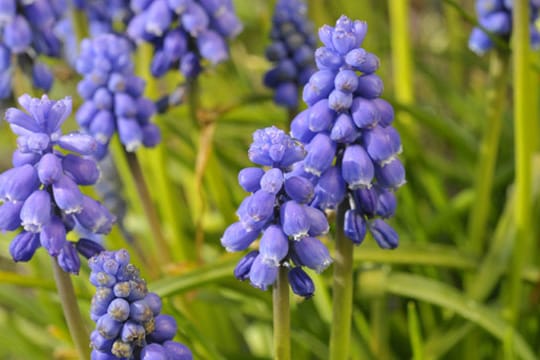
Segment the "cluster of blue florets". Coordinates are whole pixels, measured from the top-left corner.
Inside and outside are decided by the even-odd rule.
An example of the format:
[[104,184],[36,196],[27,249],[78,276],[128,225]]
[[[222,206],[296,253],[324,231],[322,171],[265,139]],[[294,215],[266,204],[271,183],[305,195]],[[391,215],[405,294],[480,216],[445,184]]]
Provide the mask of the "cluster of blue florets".
[[18,149],[14,152],[12,162],[14,167],[0,174],[0,199],[3,203],[0,207],[0,231],[14,231],[22,227],[22,231],[15,237],[10,246],[10,253],[15,261],[27,261],[31,259],[38,248],[42,245],[52,257],[56,258],[61,268],[67,272],[78,273],[80,266],[77,250],[87,257],[102,249],[101,245],[83,239],[76,243],[66,240],[67,233],[78,227],[91,234],[105,234],[111,230],[114,218],[105,207],[98,202],[82,193],[78,186],[94,184],[98,180],[100,173],[95,161],[90,157],[96,149],[96,142],[90,135],[76,133],[62,135],[60,127],[70,114],[72,103],[70,97],[57,101],[50,100],[44,95],[40,100],[23,94],[18,100],[27,113],[15,108],[7,109],[6,120],[18,136],[17,141]]
[[319,36],[324,46],[317,49],[315,55],[318,71],[314,73],[304,88],[303,99],[310,106],[295,117],[291,124],[291,135],[304,143],[307,150],[306,158],[295,166],[295,171],[312,180],[316,192],[311,205],[323,209],[333,209],[346,199],[350,205],[345,214],[344,233],[356,244],[362,243],[368,229],[382,248],[395,248],[398,244],[398,234],[382,219],[393,216],[396,206],[394,191],[405,182],[405,170],[397,155],[401,150],[400,134],[391,126],[394,115],[392,106],[384,100],[379,98],[383,90],[383,82],[375,73],[379,65],[379,58],[360,47],[367,32],[367,23],[341,16],[334,27],[326,25],[319,30]]
[[241,170],[238,177],[240,185],[251,194],[242,203],[237,212],[239,220],[227,228],[221,240],[222,245],[229,251],[244,251],[261,235],[258,250],[253,250],[241,260],[235,270],[235,276],[243,281],[249,279],[252,285],[263,290],[275,283],[279,267],[283,266],[289,269],[289,281],[294,292],[301,296],[308,297],[312,295],[314,290],[313,282],[301,267],[306,266],[318,272],[322,271],[333,262],[325,245],[316,237],[325,234],[329,228],[326,216],[322,211],[308,205],[313,198],[314,190],[310,181],[303,177],[290,172],[291,166],[304,158],[305,152],[302,145],[277,128],[273,127],[255,131],[253,136],[254,140],[249,150],[249,158],[253,163],[268,167],[266,171],[259,167],[251,167]]
[[37,88],[47,91],[52,87],[53,76],[49,68],[37,60],[38,55],[44,55],[52,57],[61,57],[62,43],[55,32],[55,26],[62,17],[66,8],[64,0],[36,0],[32,1],[10,0],[1,0],[0,5],[0,99],[5,99],[11,96],[12,88],[12,78],[15,66],[20,66],[23,72],[31,76],[33,85]]
[[235,37],[242,29],[241,24],[236,16],[231,0],[133,0],[130,5],[136,15],[129,24],[127,31],[128,35],[137,42],[144,41],[152,43],[154,50],[154,55],[151,67],[152,74],[156,77],[160,77],[172,69],[179,69],[186,78],[195,78],[202,71],[201,60],[205,59],[214,65],[229,58],[226,39]]
[[171,360],[192,360],[191,351],[184,345],[172,340],[177,332],[177,325],[173,317],[161,313],[162,303],[158,295],[147,290],[146,283],[140,276],[138,269],[130,263],[129,255],[125,249],[113,252],[103,251],[89,260],[89,265],[91,270],[90,281],[97,289],[91,304],[91,319],[96,322],[96,329],[91,333],[92,360],[112,359],[131,359],[152,360],[156,359]]
[[84,77],[78,85],[78,92],[85,101],[76,114],[76,118],[81,127],[94,137],[98,144],[98,149],[95,155],[99,160],[106,154],[111,137],[117,132],[121,142],[129,153],[134,151],[141,145],[149,147],[155,146],[160,140],[160,132],[158,127],[149,120],[156,110],[153,102],[143,96],[145,81],[134,75],[130,46],[126,39],[112,34],[103,34],[91,39],[84,39],[81,44],[81,53],[77,61],[77,69]]
[[109,0],[105,1],[101,0],[73,0],[74,5],[79,9],[85,12],[89,25],[90,35],[95,36],[105,33],[114,33],[118,26],[125,27],[129,21],[133,16],[130,6],[130,0]]
[[271,33],[272,44],[266,48],[266,58],[275,63],[274,67],[265,74],[264,83],[275,91],[273,100],[278,104],[288,108],[296,108],[298,104],[298,97],[299,89],[303,87],[315,70],[314,55],[317,40],[314,34],[314,27],[307,17],[307,8],[302,0],[280,0],[276,5],[273,17],[273,25]]
[[[512,20],[513,0],[476,0],[476,11],[478,18],[479,24],[493,36],[497,36],[507,41],[510,39],[512,28]],[[469,48],[478,55],[482,55],[491,49],[494,45],[493,41],[487,33],[480,27],[475,27],[472,31],[469,40]],[[530,0],[530,38],[531,46],[536,49],[540,47],[540,26],[539,19],[540,1],[536,0]]]

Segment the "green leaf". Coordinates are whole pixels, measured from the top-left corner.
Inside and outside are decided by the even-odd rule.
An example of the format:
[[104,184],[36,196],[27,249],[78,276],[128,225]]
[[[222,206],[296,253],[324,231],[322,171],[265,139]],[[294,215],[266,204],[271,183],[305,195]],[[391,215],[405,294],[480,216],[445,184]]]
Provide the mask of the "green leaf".
[[369,261],[382,263],[395,264],[403,264],[433,266],[446,267],[467,270],[472,270],[476,268],[477,260],[471,256],[458,250],[456,247],[452,246],[433,244],[420,245],[416,244],[404,244],[395,251],[384,250],[377,247],[373,247],[363,246],[361,251],[354,252],[354,260],[358,263],[369,262]]
[[147,286],[159,295],[159,296],[166,297],[176,294],[182,293],[211,283],[215,284],[233,277],[233,271],[240,257],[237,255],[233,255],[219,261],[202,266],[186,272],[178,276],[170,277],[152,283]]
[[420,276],[403,273],[395,273],[389,275],[385,282],[386,290],[391,293],[434,304],[455,312],[466,319],[478,325],[498,339],[502,342],[508,338],[508,334],[513,332],[513,343],[515,351],[522,359],[531,360],[537,359],[534,353],[522,336],[513,329],[511,325],[501,318],[496,311],[484,305],[466,297],[454,288],[443,283]]

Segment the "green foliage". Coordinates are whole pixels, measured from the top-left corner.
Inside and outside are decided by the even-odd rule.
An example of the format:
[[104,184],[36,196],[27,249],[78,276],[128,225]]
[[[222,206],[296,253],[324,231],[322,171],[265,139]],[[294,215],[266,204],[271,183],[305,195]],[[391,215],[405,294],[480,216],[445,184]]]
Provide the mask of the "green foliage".
[[[506,103],[501,115],[503,120],[489,203],[479,204],[488,209],[481,252],[473,253],[468,236],[469,213],[475,209],[475,171],[480,160],[481,140],[489,124],[486,116],[487,60],[467,51],[467,37],[474,21],[472,1],[412,2],[408,24],[411,40],[414,99],[405,101],[396,92],[403,78],[392,70],[393,57],[388,29],[388,4],[380,1],[318,1],[308,1],[309,12],[316,25],[332,24],[340,13],[370,22],[366,48],[381,57],[380,74],[387,88],[382,96],[395,104],[397,127],[402,135],[408,183],[398,192],[398,211],[392,223],[400,235],[400,246],[391,252],[378,249],[371,238],[354,250],[355,282],[352,323],[351,359],[536,359],[540,350],[540,273],[538,257],[538,190],[532,192],[530,240],[522,250],[523,268],[508,265],[516,247],[513,182],[514,168],[512,102],[509,97],[513,77],[508,72],[502,86]],[[264,58],[273,3],[261,0],[235,0],[245,30],[231,45],[231,61],[201,75],[191,103],[158,117],[164,139],[160,156],[153,150],[144,150],[139,156],[173,256],[170,263],[157,258],[157,250],[127,167],[118,166],[129,206],[125,224],[150,260],[132,256],[149,282],[149,288],[165,298],[165,310],[179,321],[177,339],[192,348],[196,359],[270,359],[272,355],[272,305],[270,292],[262,292],[234,279],[232,272],[239,256],[225,253],[218,240],[226,226],[235,220],[235,210],[245,195],[235,180],[239,169],[249,165],[247,151],[253,130],[273,125],[287,129],[287,112],[273,105],[270,92],[262,86],[261,78],[270,65]],[[48,258],[41,249],[32,264],[12,264],[7,247],[12,235],[0,234],[0,359],[71,359],[76,357],[59,305]],[[317,288],[314,298],[307,300],[291,297],[292,359],[328,359],[332,300],[332,269],[320,275],[312,274]],[[56,81],[50,97],[75,96],[76,75],[63,63],[52,62],[57,74],[67,74],[67,81]],[[84,265],[80,275],[73,278],[83,316],[88,313],[92,290],[88,282],[89,269]],[[6,169],[15,143],[5,123],[0,125],[0,169]],[[513,320],[508,298],[510,278],[520,280],[518,318]],[[117,229],[104,240],[108,249],[131,248]],[[150,97],[155,99],[179,80],[170,78],[158,83]],[[533,87],[539,87],[538,58],[528,70]],[[528,101],[532,114],[538,114],[538,91]],[[540,174],[535,170],[532,184],[540,184]],[[538,118],[529,132],[538,134]],[[532,167],[540,170],[540,163],[535,161]],[[332,232],[327,243],[333,248]],[[66,126],[76,128],[74,119]]]

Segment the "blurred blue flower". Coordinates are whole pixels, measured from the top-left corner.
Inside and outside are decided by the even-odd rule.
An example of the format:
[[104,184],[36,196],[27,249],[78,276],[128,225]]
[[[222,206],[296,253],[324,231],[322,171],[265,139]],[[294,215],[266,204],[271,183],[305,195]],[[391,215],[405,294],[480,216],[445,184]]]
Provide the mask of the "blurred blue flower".
[[162,302],[158,295],[147,290],[146,283],[140,276],[139,271],[130,261],[129,253],[125,250],[117,251],[103,251],[89,259],[88,263],[91,270],[90,281],[97,289],[92,299],[90,311],[92,320],[96,323],[96,328],[91,335],[92,359],[122,359],[126,358],[188,360],[193,358],[191,352],[185,345],[172,341],[177,331],[177,324],[172,316],[161,314]]
[[100,0],[73,0],[75,7],[80,10],[85,12],[85,14],[89,23],[90,35],[95,36],[106,33],[113,33],[120,23],[121,24],[126,25],[133,16],[133,12],[130,7],[130,0],[110,0],[106,1]]
[[154,48],[154,55],[150,70],[155,77],[161,77],[170,70],[177,69],[187,78],[195,78],[202,70],[202,60],[214,65],[229,58],[226,40],[233,38],[243,29],[236,15],[231,1],[225,0],[156,0],[154,1],[131,1],[131,8],[135,15],[128,25],[127,33],[130,38],[137,42],[150,42]]
[[266,58],[274,63],[274,67],[265,74],[264,84],[274,90],[274,101],[279,105],[293,109],[298,106],[298,91],[308,80],[311,74],[315,72],[314,54],[316,43],[313,24],[307,19],[307,5],[301,0],[279,0],[275,7],[272,22],[271,38],[272,42],[266,49]]
[[24,95],[19,98],[19,103],[27,112],[14,108],[7,109],[5,118],[17,136],[18,148],[13,155],[13,168],[0,174],[0,199],[3,203],[0,207],[0,231],[12,231],[23,228],[10,245],[10,253],[15,261],[29,261],[40,246],[44,247],[50,255],[56,258],[61,268],[67,272],[78,273],[80,266],[77,249],[85,256],[90,256],[104,248],[97,243],[88,244],[86,239],[81,245],[67,240],[66,236],[75,226],[79,226],[89,233],[100,234],[109,233],[115,218],[101,204],[82,193],[78,186],[95,184],[99,177],[99,170],[94,160],[90,157],[96,149],[97,143],[91,136],[78,133],[62,135],[61,126],[70,114],[72,106],[71,98],[55,101],[51,100],[45,95],[40,99]]
[[112,34],[104,34],[91,39],[85,39],[81,44],[81,52],[76,65],[77,71],[84,76],[78,85],[78,92],[85,101],[76,114],[76,118],[81,127],[96,139],[98,147],[95,157],[100,160],[106,155],[109,142],[113,134],[117,132],[121,142],[129,153],[136,150],[140,146],[152,147],[158,144],[160,140],[160,132],[156,125],[149,120],[155,111],[154,103],[142,96],[145,84],[142,79],[134,75],[134,69],[131,57],[130,43],[125,39]]
[[37,60],[40,55],[52,57],[61,57],[62,42],[55,32],[56,26],[63,19],[66,9],[65,0],[35,0],[31,1],[3,0],[0,4],[0,99],[5,99],[11,97],[13,66],[19,66],[24,73],[31,79],[34,87],[47,91],[52,87],[53,77],[49,68]]
[[[469,37],[468,45],[470,50],[481,56],[494,47],[493,39],[489,36],[495,36],[504,41],[509,41],[512,30],[512,20],[513,0],[477,0],[475,5],[478,21],[481,27],[474,27]],[[540,3],[534,0],[530,0],[530,38],[531,46],[534,50],[540,48],[540,24],[539,19]],[[489,35],[483,30],[487,30],[491,34]]]

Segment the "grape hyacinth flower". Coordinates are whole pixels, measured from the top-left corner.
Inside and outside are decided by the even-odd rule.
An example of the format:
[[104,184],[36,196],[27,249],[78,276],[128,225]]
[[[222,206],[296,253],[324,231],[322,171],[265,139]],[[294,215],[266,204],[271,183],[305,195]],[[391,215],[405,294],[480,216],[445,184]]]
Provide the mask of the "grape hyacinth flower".
[[91,270],[90,281],[97,288],[91,303],[91,318],[96,324],[96,328],[91,334],[90,338],[92,350],[91,358],[95,360],[104,359],[137,359],[192,360],[191,351],[184,345],[172,340],[177,332],[177,325],[173,317],[161,313],[162,303],[158,295],[147,290],[146,282],[141,278],[138,270],[130,261],[129,253],[125,250],[117,251],[104,251],[91,258],[88,263]]
[[12,93],[12,76],[14,72],[14,66],[19,66],[26,75],[31,78],[34,87],[47,91],[52,87],[53,76],[49,68],[37,59],[40,55],[52,57],[61,57],[62,42],[55,33],[55,26],[62,18],[66,8],[63,0],[37,0],[31,1],[9,0],[3,0],[0,9],[0,99],[5,99],[10,97]]
[[98,150],[95,155],[97,159],[102,159],[106,154],[111,137],[117,132],[120,140],[128,152],[133,152],[141,145],[152,147],[158,144],[160,140],[160,133],[159,128],[149,120],[155,111],[154,103],[142,95],[144,90],[145,84],[144,80],[134,75],[134,67],[131,59],[130,44],[126,39],[112,34],[103,34],[91,39],[84,39],[81,44],[81,53],[77,61],[77,71],[85,77],[78,83],[78,92],[85,101],[76,114],[76,118],[81,127],[96,139],[98,146]]
[[276,5],[272,19],[273,25],[271,33],[272,44],[266,48],[266,58],[276,65],[265,74],[264,84],[275,91],[274,100],[277,104],[294,110],[298,105],[298,98],[299,88],[303,87],[310,77],[316,70],[314,62],[314,54],[317,39],[314,34],[314,26],[307,18],[307,8],[303,0],[279,0]]
[[244,251],[261,235],[258,250],[252,250],[239,262],[234,272],[236,277],[241,280],[248,280],[255,287],[265,290],[275,282],[279,267],[286,267],[289,271],[289,280],[292,290],[297,294],[304,297],[310,297],[314,290],[313,282],[301,267],[305,266],[318,272],[322,271],[330,265],[332,260],[326,247],[317,237],[327,232],[329,227],[325,214],[320,210],[307,205],[313,199],[314,190],[310,180],[290,172],[291,166],[304,158],[305,152],[301,144],[294,140],[284,132],[274,127],[255,131],[253,141],[249,149],[248,156],[253,163],[268,167],[266,171],[259,167],[249,167],[239,171],[238,180],[243,189],[251,193],[241,204],[237,212],[239,220],[228,227],[221,238],[222,245],[229,251]]
[[318,68],[304,88],[303,98],[309,107],[294,118],[291,124],[291,135],[305,143],[307,154],[303,161],[295,165],[294,173],[307,177],[314,183],[314,196],[310,205],[323,210],[334,209],[345,200],[350,204],[344,218],[344,233],[356,244],[360,244],[369,230],[381,248],[395,248],[398,244],[398,235],[383,219],[393,216],[396,206],[395,190],[405,182],[404,168],[397,156],[401,151],[401,141],[398,133],[391,125],[394,115],[392,106],[380,97],[383,90],[383,82],[375,73],[379,65],[378,57],[360,47],[367,32],[367,23],[359,21],[353,21],[342,15],[333,27],[326,25],[319,29],[319,35],[323,45],[315,51],[315,60]]
[[14,133],[18,135],[17,142],[18,148],[13,155],[12,162],[14,167],[0,174],[0,225],[0,231],[10,231],[21,230],[11,243],[9,250],[15,261],[29,261],[39,247],[44,247],[64,271],[77,274],[81,265],[76,251],[87,257],[103,249],[100,244],[84,238],[75,243],[67,240],[67,234],[76,227],[80,227],[90,234],[105,234],[111,230],[114,218],[105,207],[95,200],[83,194],[78,186],[94,185],[100,176],[96,162],[90,157],[96,149],[96,141],[89,135],[78,133],[62,134],[60,127],[71,113],[72,102],[70,97],[57,101],[49,100],[46,94],[40,99],[24,95],[19,98],[19,103],[27,112],[14,108],[7,109],[5,117]]
[[[473,28],[469,38],[469,49],[479,55],[483,55],[494,46],[493,41],[484,29],[496,36],[507,42],[510,40],[512,28],[512,22],[513,0],[477,0],[475,8],[478,17],[478,21],[481,26]],[[536,0],[529,0],[531,13],[530,22],[530,38],[531,46],[534,50],[540,48],[540,19],[539,15],[540,7],[540,1]]]
[[146,1],[131,1],[131,8],[135,14],[128,26],[127,33],[136,42],[142,41],[152,43],[154,50],[154,54],[150,69],[153,76],[160,77],[172,69],[178,69],[187,78],[195,78],[201,72],[203,59],[211,64],[215,65],[228,59],[228,48],[225,39],[232,39],[243,29],[235,13],[232,2],[228,0],[200,0],[170,1],[164,0]]
[[107,33],[114,33],[117,25],[122,24],[126,25],[133,16],[130,6],[130,0],[110,0],[106,1],[100,0],[73,0],[75,7],[81,11],[84,11],[89,22],[90,34],[94,36]]

